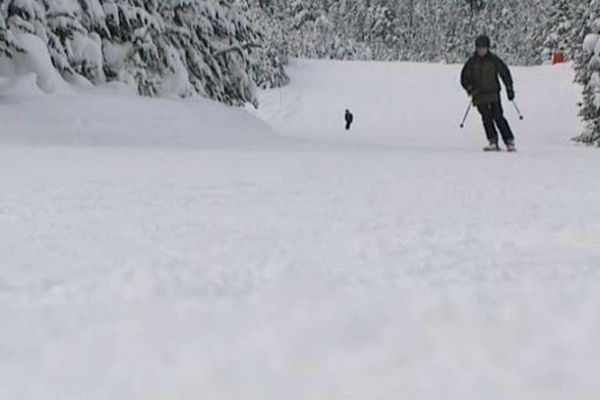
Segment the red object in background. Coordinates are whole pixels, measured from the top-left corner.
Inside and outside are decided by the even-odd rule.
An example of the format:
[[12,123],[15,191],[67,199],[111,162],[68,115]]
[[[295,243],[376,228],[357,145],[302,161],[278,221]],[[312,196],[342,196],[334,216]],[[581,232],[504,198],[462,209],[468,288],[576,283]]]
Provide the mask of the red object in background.
[[565,56],[564,52],[560,51],[557,51],[553,53],[553,56],[552,61],[553,65],[565,63]]

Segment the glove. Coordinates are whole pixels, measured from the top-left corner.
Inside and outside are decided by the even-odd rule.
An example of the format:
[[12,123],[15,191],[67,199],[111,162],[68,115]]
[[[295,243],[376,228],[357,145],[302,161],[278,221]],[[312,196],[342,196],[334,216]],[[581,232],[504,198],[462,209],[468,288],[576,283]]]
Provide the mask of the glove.
[[513,88],[512,87],[508,87],[510,88],[507,88],[507,94],[509,101],[513,101],[515,98],[515,93]]

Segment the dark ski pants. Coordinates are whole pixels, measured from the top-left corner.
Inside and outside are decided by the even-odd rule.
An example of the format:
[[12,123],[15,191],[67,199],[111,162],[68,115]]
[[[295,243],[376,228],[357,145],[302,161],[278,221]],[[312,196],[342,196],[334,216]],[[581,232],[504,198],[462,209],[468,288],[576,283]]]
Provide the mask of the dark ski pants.
[[498,143],[498,133],[496,128],[497,127],[505,144],[512,143],[514,142],[514,136],[508,123],[503,114],[503,110],[500,102],[495,102],[493,103],[477,105],[478,110],[482,117],[483,122],[487,138],[490,143]]

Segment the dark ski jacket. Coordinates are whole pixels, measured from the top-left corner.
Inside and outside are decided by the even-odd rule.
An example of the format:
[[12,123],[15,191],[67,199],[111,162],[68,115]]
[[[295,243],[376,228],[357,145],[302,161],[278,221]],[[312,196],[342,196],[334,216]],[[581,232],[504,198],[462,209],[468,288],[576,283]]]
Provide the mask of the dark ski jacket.
[[346,111],[345,115],[345,119],[348,124],[352,124],[354,117],[352,113],[348,111]]
[[473,102],[476,106],[486,104],[496,103],[500,102],[500,91],[501,89],[498,77],[499,75],[509,92],[513,92],[513,82],[511,74],[508,67],[499,57],[489,51],[486,56],[482,57],[475,53],[466,63],[461,73],[461,85],[473,98]]

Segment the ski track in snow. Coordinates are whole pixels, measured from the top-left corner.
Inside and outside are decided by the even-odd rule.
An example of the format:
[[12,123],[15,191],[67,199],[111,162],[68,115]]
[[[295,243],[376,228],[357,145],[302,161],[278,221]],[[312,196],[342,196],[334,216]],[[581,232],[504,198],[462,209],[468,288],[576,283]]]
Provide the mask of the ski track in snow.
[[[457,83],[458,66],[297,61],[291,70],[293,82],[289,87],[263,93],[263,108],[255,112],[278,132],[297,139],[278,137],[265,125],[245,113],[209,103],[138,99],[109,92],[41,95],[27,82],[0,95],[0,183],[0,399],[508,399],[595,399],[600,388],[595,372],[600,368],[600,207],[599,151],[573,145],[569,140],[578,130],[575,104],[579,96],[568,68],[515,68],[518,99],[527,119],[519,123],[506,103],[505,108],[518,138],[519,154],[482,154],[483,134],[475,112],[463,132],[456,128],[466,105]],[[356,115],[356,126],[349,134],[343,131],[343,110],[348,106]]]

